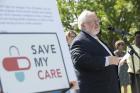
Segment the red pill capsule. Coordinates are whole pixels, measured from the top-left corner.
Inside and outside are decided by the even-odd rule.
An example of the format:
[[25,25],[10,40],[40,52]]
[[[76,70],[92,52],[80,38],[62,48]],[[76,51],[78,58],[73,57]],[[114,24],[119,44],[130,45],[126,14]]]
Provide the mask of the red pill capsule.
[[3,67],[8,71],[17,71],[24,70],[28,70],[31,66],[30,60],[26,57],[7,57],[3,59]]

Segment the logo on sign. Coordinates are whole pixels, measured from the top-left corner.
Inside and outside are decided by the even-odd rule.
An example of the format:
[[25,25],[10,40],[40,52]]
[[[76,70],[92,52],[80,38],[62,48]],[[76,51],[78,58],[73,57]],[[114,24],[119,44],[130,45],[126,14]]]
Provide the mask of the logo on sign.
[[[29,70],[31,66],[31,62],[30,61],[27,57],[23,56],[20,56],[18,48],[15,46],[10,46],[9,49],[9,54],[12,56],[8,57],[5,57],[3,60],[3,65],[4,69],[10,72],[15,72],[15,76],[18,81],[23,82],[25,80],[25,76],[23,70]],[[18,55],[19,56],[13,56],[12,53],[12,49],[15,49],[17,51]]]

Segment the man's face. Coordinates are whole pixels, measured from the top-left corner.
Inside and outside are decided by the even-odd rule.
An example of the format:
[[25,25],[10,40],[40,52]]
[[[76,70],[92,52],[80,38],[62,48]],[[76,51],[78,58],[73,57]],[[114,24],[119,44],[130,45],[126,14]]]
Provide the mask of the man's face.
[[135,36],[135,40],[136,46],[138,46],[140,49],[140,34],[138,34]]
[[96,15],[95,14],[90,16],[89,16],[88,20],[90,20],[86,23],[87,25],[87,30],[93,35],[97,35],[100,31],[100,26],[99,25],[100,21]]

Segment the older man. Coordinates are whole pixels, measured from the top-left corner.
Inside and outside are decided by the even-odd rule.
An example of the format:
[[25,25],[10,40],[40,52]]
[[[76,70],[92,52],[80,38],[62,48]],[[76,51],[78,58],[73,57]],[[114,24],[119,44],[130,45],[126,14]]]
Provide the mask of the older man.
[[100,21],[95,12],[93,12],[85,10],[80,15],[78,19],[78,25],[81,30],[80,34],[75,38],[71,46],[71,51],[72,59],[74,63],[75,68],[78,70],[79,73],[79,77],[78,75],[80,81],[79,86],[80,84],[80,93],[120,93],[118,77],[117,71],[117,67],[119,62],[119,58],[114,56],[107,46],[100,40],[98,39],[97,35],[100,31],[99,21]]

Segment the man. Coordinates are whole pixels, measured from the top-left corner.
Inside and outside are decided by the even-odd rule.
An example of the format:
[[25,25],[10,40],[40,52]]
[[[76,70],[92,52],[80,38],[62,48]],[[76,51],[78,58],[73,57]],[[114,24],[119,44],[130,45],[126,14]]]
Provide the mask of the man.
[[[131,85],[132,93],[140,93],[140,59],[134,54],[133,53],[134,64],[133,66],[132,58],[130,55],[128,59],[127,58],[128,67],[128,71],[130,75]],[[138,32],[135,32],[135,39],[134,40],[135,44],[131,46],[134,48],[134,49],[138,54],[140,57],[140,31],[136,31]],[[129,47],[128,49],[127,47],[127,51],[130,51]]]
[[80,88],[80,93],[120,93],[119,87],[117,66],[119,62],[120,59],[117,57],[113,56],[109,49],[108,48],[103,42],[98,39],[97,35],[100,31],[99,20],[95,12],[93,12],[85,10],[85,11],[82,12],[78,18],[78,24],[79,28],[81,31],[77,37],[74,40],[71,46],[71,53],[72,59],[74,63],[75,68],[79,71],[79,77],[78,75],[80,82],[79,86]]

